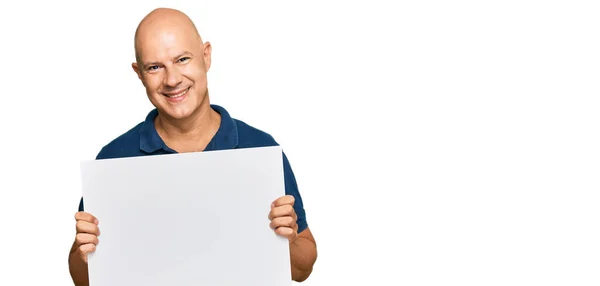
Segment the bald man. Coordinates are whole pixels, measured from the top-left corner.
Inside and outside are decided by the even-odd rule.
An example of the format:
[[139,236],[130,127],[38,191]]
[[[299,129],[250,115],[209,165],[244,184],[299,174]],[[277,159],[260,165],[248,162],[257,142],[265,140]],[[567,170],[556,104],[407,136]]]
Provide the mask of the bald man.
[[[273,146],[278,145],[271,135],[234,118],[222,107],[210,103],[207,86],[207,73],[211,64],[211,44],[203,41],[191,19],[182,12],[172,9],[161,8],[150,12],[140,23],[135,34],[135,43],[136,61],[131,66],[144,86],[148,97],[154,107],[143,121],[102,148],[96,159],[104,159],[242,148]],[[317,256],[315,240],[308,226],[302,201],[290,163],[284,152],[283,159],[285,190],[286,195],[279,198],[274,198],[271,208],[264,211],[270,220],[269,226],[276,233],[289,239],[292,279],[299,282],[306,280],[310,275]],[[84,211],[84,202],[82,197],[76,216],[76,235],[69,257],[70,274],[76,286],[89,285],[87,263],[87,255],[95,250],[100,232],[98,219],[92,214]]]

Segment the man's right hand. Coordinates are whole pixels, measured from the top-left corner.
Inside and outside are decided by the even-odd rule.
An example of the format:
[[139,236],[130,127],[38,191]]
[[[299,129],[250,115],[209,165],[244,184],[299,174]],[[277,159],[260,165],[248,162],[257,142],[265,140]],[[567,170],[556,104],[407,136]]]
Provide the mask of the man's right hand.
[[98,225],[98,220],[92,214],[85,212],[78,212],[75,214],[76,224],[76,236],[73,250],[81,259],[87,263],[88,259],[88,254],[95,251],[99,241],[98,237],[100,233]]

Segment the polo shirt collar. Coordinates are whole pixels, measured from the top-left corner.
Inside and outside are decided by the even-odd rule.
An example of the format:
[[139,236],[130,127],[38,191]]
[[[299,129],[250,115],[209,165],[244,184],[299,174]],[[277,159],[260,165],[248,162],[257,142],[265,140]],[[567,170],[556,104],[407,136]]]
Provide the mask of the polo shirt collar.
[[234,149],[238,147],[239,143],[239,135],[237,125],[234,119],[230,115],[226,109],[218,105],[210,105],[214,110],[221,115],[221,119],[220,126],[217,132],[205,149],[205,151],[218,150]]
[[[237,147],[239,143],[239,136],[236,122],[234,120],[229,114],[226,109],[218,105],[211,104],[211,108],[221,115],[221,121],[218,131],[206,147],[204,151],[218,150],[233,149]],[[153,109],[148,114],[139,131],[140,137],[140,150],[141,150],[147,153],[152,153],[161,150],[171,153],[177,153],[167,146],[158,134],[154,124],[154,120],[158,114],[158,109]]]
[[154,124],[154,120],[158,114],[158,109],[153,109],[148,113],[144,122],[143,122],[139,132],[140,134],[140,150],[141,150],[147,153],[153,153],[161,149],[165,150],[169,149],[163,141],[158,134]]

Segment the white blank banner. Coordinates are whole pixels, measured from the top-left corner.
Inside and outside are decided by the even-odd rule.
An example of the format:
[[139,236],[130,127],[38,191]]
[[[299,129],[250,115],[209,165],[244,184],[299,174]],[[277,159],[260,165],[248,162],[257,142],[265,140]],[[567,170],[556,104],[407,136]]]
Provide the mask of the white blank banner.
[[82,177],[85,211],[93,214],[98,218],[100,231],[99,242],[96,252],[89,256],[90,286],[148,285],[243,285],[272,286],[291,285],[290,259],[287,239],[277,236],[269,226],[268,214],[272,200],[285,195],[281,147],[263,147],[257,148],[87,161],[82,163]]

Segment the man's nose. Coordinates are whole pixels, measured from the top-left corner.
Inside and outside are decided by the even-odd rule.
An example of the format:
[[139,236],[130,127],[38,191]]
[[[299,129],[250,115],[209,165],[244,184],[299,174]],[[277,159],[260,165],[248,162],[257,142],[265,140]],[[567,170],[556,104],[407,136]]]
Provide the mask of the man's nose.
[[175,67],[167,67],[166,70],[166,75],[164,84],[167,86],[174,87],[178,86],[180,84],[182,80],[182,76],[179,70]]

